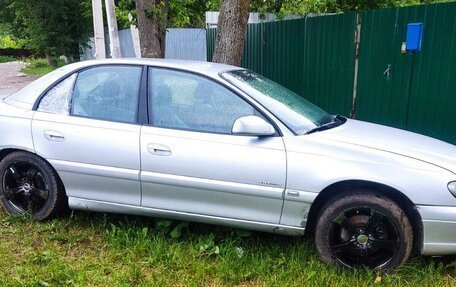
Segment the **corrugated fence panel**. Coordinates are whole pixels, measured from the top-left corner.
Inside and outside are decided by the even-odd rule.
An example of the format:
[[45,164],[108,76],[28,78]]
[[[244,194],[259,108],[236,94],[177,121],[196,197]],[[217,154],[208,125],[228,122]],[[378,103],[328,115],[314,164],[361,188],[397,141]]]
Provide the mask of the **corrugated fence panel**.
[[207,61],[212,61],[215,46],[216,32],[216,28],[206,29],[206,38],[207,56]]
[[[255,71],[279,83],[333,113],[348,115],[351,109],[353,89],[354,57],[354,34],[356,27],[356,13],[351,13],[336,15],[331,15],[319,17],[310,17],[302,19],[272,22],[257,24],[249,24],[246,35],[242,66]],[[209,29],[207,33],[208,37],[208,60],[212,59],[215,40],[216,29]]]
[[192,60],[207,61],[206,34],[205,29],[182,28],[183,29],[172,28],[168,28],[166,36],[166,46],[165,57],[171,59],[181,59]]
[[87,47],[82,47],[82,53],[80,56],[80,60],[83,61],[87,60],[91,60],[95,59],[95,47],[94,38],[92,37],[88,40]]
[[266,23],[262,24],[264,29],[263,36],[263,61],[262,74],[267,77],[281,84],[295,92],[301,94],[302,89],[303,69],[304,41],[305,19],[293,20]]
[[[181,59],[207,61],[206,33],[205,29],[192,29],[182,28],[177,29],[172,28],[167,29],[165,57],[172,59]],[[134,45],[130,29],[119,30],[119,35],[121,54],[123,58],[131,57],[135,57]],[[90,60],[95,59],[94,53],[95,53],[93,38],[90,38],[88,45],[89,47],[84,48],[81,56],[81,60]],[[105,40],[106,56],[110,59],[110,50],[109,46],[110,42],[108,33],[105,33]]]
[[425,134],[456,144],[456,122],[455,118],[456,104],[456,3],[446,3],[448,4],[430,5],[410,9],[408,16],[410,22],[424,22],[422,51],[416,54],[413,72],[410,100],[410,108],[408,113],[407,126],[409,130]]
[[406,123],[405,118],[407,103],[406,97],[411,70],[411,59],[410,54],[401,54],[401,45],[405,38],[407,20],[399,16],[399,9],[383,9],[368,11],[361,13],[362,26],[361,31],[360,52],[358,80],[358,95],[356,101],[356,118],[401,128],[405,128]]
[[331,15],[316,17],[310,17],[306,18],[305,41],[305,50],[298,52],[304,55],[304,59],[301,62],[303,66],[303,80],[300,81],[302,86],[302,95],[309,100],[324,109],[333,114],[349,115],[352,107],[355,46],[354,42],[356,26],[356,13],[344,13],[346,14]]
[[242,66],[249,69],[253,70],[261,74],[263,70],[264,57],[263,52],[263,45],[264,41],[263,36],[263,24],[248,24],[247,31],[245,37],[245,42],[242,62]]
[[[456,105],[456,3],[444,3],[400,8],[374,10],[361,13],[362,24],[358,97],[356,103],[356,118],[401,128],[424,134],[456,144],[456,122],[453,117]],[[401,54],[401,45],[406,39],[407,23],[422,22],[424,26],[422,46],[422,51],[415,54],[407,53]]]
[[[125,30],[120,30],[119,32],[119,36],[121,53],[122,57],[136,57],[135,53],[133,41],[130,28]],[[109,37],[107,37],[108,41],[109,43]]]

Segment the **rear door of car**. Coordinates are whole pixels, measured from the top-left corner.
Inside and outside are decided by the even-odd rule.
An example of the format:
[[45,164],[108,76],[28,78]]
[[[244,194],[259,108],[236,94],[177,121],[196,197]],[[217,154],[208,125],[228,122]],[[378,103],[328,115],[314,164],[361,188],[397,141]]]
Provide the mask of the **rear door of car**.
[[282,209],[286,175],[286,154],[281,136],[262,137],[231,135],[231,129],[234,122],[239,117],[251,115],[263,116],[258,110],[234,92],[219,83],[199,75],[181,71],[161,68],[150,68],[148,74],[149,98],[149,125],[143,126],[141,134],[141,156],[142,206],[181,212],[278,224]]
[[141,127],[138,123],[138,110],[143,72],[143,66],[126,65],[104,65],[89,68],[69,76],[47,92],[40,102],[32,122],[32,131],[34,144],[37,154],[49,161],[58,172],[64,184],[68,196],[78,198],[134,205],[140,205],[141,192],[139,177],[140,167],[139,140]]

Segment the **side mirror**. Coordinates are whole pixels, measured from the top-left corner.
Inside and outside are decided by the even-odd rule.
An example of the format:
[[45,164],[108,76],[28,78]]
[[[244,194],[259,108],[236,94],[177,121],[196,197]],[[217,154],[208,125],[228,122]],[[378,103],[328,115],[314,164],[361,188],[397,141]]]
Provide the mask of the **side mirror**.
[[273,136],[276,132],[273,126],[267,122],[263,118],[256,116],[246,116],[237,119],[234,123],[232,129],[232,134],[238,135],[253,136]]

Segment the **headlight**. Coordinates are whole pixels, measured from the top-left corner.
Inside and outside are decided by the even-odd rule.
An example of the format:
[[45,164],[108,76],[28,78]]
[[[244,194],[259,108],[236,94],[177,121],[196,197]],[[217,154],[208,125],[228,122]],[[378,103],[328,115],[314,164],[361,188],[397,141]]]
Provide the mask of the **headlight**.
[[456,181],[454,181],[449,183],[448,184],[448,188],[451,194],[455,197],[456,197]]

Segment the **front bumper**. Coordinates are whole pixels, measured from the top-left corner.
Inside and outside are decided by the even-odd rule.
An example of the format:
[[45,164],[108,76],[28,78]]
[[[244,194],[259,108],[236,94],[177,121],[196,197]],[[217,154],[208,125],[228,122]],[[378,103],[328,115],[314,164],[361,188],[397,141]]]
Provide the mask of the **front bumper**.
[[420,204],[417,208],[421,216],[423,223],[423,244],[421,253],[424,255],[443,255],[456,254],[456,207],[440,206],[421,206]]

